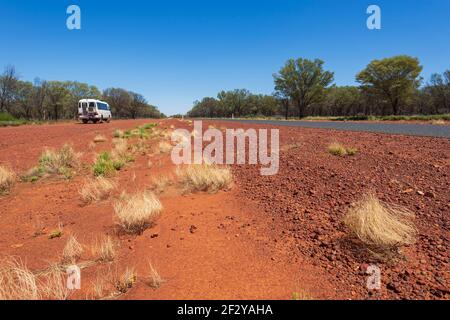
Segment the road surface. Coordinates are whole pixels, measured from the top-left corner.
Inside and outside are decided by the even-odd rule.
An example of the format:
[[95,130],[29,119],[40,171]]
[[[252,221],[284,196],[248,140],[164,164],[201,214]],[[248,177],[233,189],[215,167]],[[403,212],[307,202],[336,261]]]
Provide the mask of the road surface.
[[240,121],[245,123],[266,124],[284,126],[302,127],[313,128],[332,129],[354,131],[358,131],[407,135],[418,136],[439,137],[450,138],[450,125],[439,125],[410,123],[404,123],[356,122],[330,121],[293,121],[271,120],[232,120],[228,119],[222,121]]

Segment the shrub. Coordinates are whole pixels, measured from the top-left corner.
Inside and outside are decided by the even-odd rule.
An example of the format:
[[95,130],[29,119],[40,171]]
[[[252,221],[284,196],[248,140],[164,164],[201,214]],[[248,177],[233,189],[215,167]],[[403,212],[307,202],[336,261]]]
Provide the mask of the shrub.
[[7,194],[10,192],[13,185],[15,181],[15,175],[12,170],[2,166],[0,166],[0,195]]
[[144,192],[129,196],[125,196],[115,204],[114,208],[119,224],[126,232],[133,233],[142,233],[149,225],[153,224],[159,215],[162,209],[162,206],[160,202],[153,193]]
[[220,190],[226,190],[230,188],[232,183],[232,173],[228,167],[219,167],[215,165],[204,164],[200,165],[193,164],[195,165],[189,165],[183,168],[177,167],[176,173],[180,180],[186,191],[194,192],[199,191],[204,191],[214,193]]
[[73,177],[75,169],[79,168],[79,162],[80,154],[75,153],[73,149],[70,145],[66,144],[59,150],[48,149],[43,152],[40,157],[38,166],[31,169],[24,177],[24,179],[30,181],[34,181],[40,178],[50,175],[60,175],[65,177],[69,179]]
[[119,159],[114,159],[112,158],[110,153],[106,152],[102,152],[98,157],[95,163],[94,162],[93,168],[94,176],[104,176],[108,177],[114,175],[116,171],[120,170],[125,164],[123,160]]
[[400,246],[407,245],[414,243],[417,232],[417,230],[411,219],[415,215],[408,210],[399,206],[388,204],[381,201],[372,193],[367,193],[355,205],[349,209],[344,219],[345,224],[357,237],[361,242],[374,252],[387,252],[395,250]]

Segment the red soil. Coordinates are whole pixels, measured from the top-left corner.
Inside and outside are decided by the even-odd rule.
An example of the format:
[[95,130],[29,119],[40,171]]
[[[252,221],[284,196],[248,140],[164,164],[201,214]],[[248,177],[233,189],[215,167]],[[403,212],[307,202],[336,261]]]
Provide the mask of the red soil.
[[[126,166],[117,176],[119,188],[110,199],[96,204],[83,205],[78,192],[83,182],[91,177],[87,169],[70,180],[46,179],[33,183],[18,182],[9,196],[0,197],[0,215],[2,222],[0,237],[0,256],[20,256],[33,271],[45,268],[49,262],[60,261],[63,248],[71,233],[86,247],[82,261],[91,259],[88,246],[103,235],[110,235],[119,243],[118,256],[113,263],[95,264],[82,270],[82,290],[72,298],[90,297],[93,285],[97,278],[111,279],[110,273],[132,266],[138,273],[138,282],[126,293],[115,298],[125,299],[290,299],[294,292],[320,299],[353,298],[448,298],[449,283],[449,191],[450,142],[446,139],[422,138],[283,127],[280,131],[282,148],[280,154],[281,166],[279,174],[271,177],[261,177],[256,166],[232,166],[236,184],[231,191],[214,194],[199,193],[183,195],[178,187],[172,186],[159,197],[165,209],[156,225],[135,236],[119,234],[114,229],[113,204],[123,190],[129,193],[149,189],[152,178],[161,174],[172,175],[174,168],[168,155],[147,154],[138,156],[135,162]],[[367,275],[361,270],[370,259],[355,253],[349,245],[348,232],[340,221],[345,210],[364,190],[373,189],[382,199],[407,206],[416,213],[420,234],[418,242],[405,250],[406,259],[393,266],[382,265],[382,291],[370,296],[365,285]],[[95,125],[65,124],[0,128],[0,165],[8,165],[20,174],[35,165],[45,146],[58,148],[65,143],[72,143],[76,151],[83,152],[83,161],[89,165],[97,151],[111,149],[111,137],[115,128],[129,129],[151,121],[137,120]],[[326,152],[327,144],[336,140],[359,149],[360,153],[354,157],[336,158]],[[149,260],[166,281],[155,290],[147,285]],[[108,142],[99,144],[92,151],[88,146],[98,132],[108,138]],[[165,119],[159,127],[173,126],[191,128],[187,122]],[[50,240],[47,235],[60,224],[64,227],[63,237]],[[215,122],[216,126],[249,128],[250,125]],[[146,140],[150,148],[158,141]],[[416,191],[422,191],[428,196],[421,196]],[[44,234],[35,234],[43,228]],[[148,168],[149,158],[153,164]]]

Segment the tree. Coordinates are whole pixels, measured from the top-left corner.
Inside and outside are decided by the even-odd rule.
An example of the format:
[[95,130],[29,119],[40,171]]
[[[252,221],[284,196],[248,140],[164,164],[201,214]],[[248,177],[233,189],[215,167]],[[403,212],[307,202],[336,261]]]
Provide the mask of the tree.
[[357,75],[356,79],[361,85],[361,89],[368,94],[373,94],[386,102],[390,105],[391,109],[394,114],[399,114],[401,106],[409,100],[417,89],[421,80],[419,76],[422,70],[418,59],[404,55],[378,60],[374,60],[363,70]]
[[450,70],[446,70],[442,75],[437,73],[431,75],[430,82],[425,88],[425,92],[429,93],[431,99],[433,103],[433,112],[435,113],[444,112],[448,112],[450,105]]
[[324,96],[324,91],[333,81],[334,73],[329,71],[324,71],[323,67],[324,61],[317,59],[313,61],[300,58],[296,60],[290,58],[279,72],[280,73],[273,75],[275,84],[275,90],[282,96],[286,98],[290,98],[296,106],[298,110],[298,115],[301,119],[305,114],[306,109],[313,103],[320,102]]
[[0,112],[9,111],[9,107],[11,103],[14,98],[15,91],[17,88],[18,76],[14,66],[10,65],[5,67],[4,72],[0,78]]
[[70,92],[66,86],[63,82],[55,81],[49,81],[48,84],[48,89],[47,93],[48,103],[50,109],[53,113],[53,120],[59,120],[64,112],[64,107],[68,105],[67,103],[70,98]]

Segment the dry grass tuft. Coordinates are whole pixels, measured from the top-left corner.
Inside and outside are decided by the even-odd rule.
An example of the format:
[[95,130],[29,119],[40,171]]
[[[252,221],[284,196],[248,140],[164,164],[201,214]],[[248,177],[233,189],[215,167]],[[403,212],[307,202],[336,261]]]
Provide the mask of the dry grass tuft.
[[71,293],[67,286],[67,276],[64,269],[63,271],[58,264],[53,264],[41,275],[45,278],[42,282],[42,286],[41,290],[44,298],[50,300],[67,300]]
[[95,142],[93,143],[100,143],[105,142],[107,141],[106,137],[100,134],[99,134],[95,136],[93,141]]
[[82,187],[79,192],[82,200],[86,203],[90,203],[99,201],[107,199],[111,194],[113,190],[118,186],[114,181],[101,176],[97,177],[89,180],[85,182],[85,183]]
[[83,252],[84,251],[82,245],[77,241],[76,237],[71,235],[68,240],[63,250],[62,258],[62,262],[65,263],[74,263],[79,259],[80,259]]
[[189,165],[183,168],[177,167],[176,174],[179,178],[181,183],[186,191],[192,192],[203,191],[214,193],[220,190],[227,190],[231,188],[233,178],[231,171],[228,167],[219,167],[215,165],[204,164],[200,165]]
[[119,224],[126,232],[133,233],[142,233],[149,225],[153,224],[161,212],[162,210],[162,206],[160,202],[153,193],[143,192],[130,196],[125,196],[114,205],[115,212],[119,222]]
[[172,148],[173,148],[171,144],[165,141],[163,141],[159,143],[158,148],[159,153],[161,153],[162,154],[171,152]]
[[163,175],[160,175],[152,179],[152,184],[151,188],[155,193],[160,194],[164,192],[167,188],[169,186],[172,184],[172,179],[168,177]]
[[411,219],[415,216],[412,212],[402,207],[385,203],[379,200],[374,194],[368,193],[362,197],[362,199],[355,204],[355,206],[349,209],[343,221],[357,237],[364,244],[373,252],[395,252],[400,246],[414,244],[417,233],[417,229]]
[[36,300],[40,299],[40,295],[37,280],[35,276],[20,260],[9,257],[0,261],[0,300]]
[[39,165],[31,170],[26,174],[24,178],[28,180],[34,181],[42,177],[50,175],[61,175],[67,178],[71,178],[74,174],[74,170],[78,168],[80,163],[79,161],[80,157],[80,154],[76,153],[73,149],[69,144],[65,144],[60,150],[48,149],[44,151],[41,155],[39,159]]
[[1,166],[0,167],[0,195],[8,194],[13,186],[15,181],[15,175],[13,171],[5,167]]
[[354,148],[348,148],[343,145],[339,143],[336,142],[331,144],[328,147],[328,152],[333,155],[340,156],[342,157],[348,155],[352,156],[358,153],[358,149]]
[[117,290],[121,293],[125,293],[130,289],[134,286],[133,285],[137,282],[137,274],[134,268],[129,268],[127,267],[125,271],[122,275],[116,277],[114,281],[115,286]]
[[97,260],[103,262],[109,262],[114,260],[116,256],[116,246],[114,242],[111,238],[111,237],[108,236],[103,238],[100,242],[96,242],[92,249],[92,251]]
[[148,285],[151,287],[156,289],[160,287],[164,281],[164,280],[158,272],[149,261],[149,276]]

